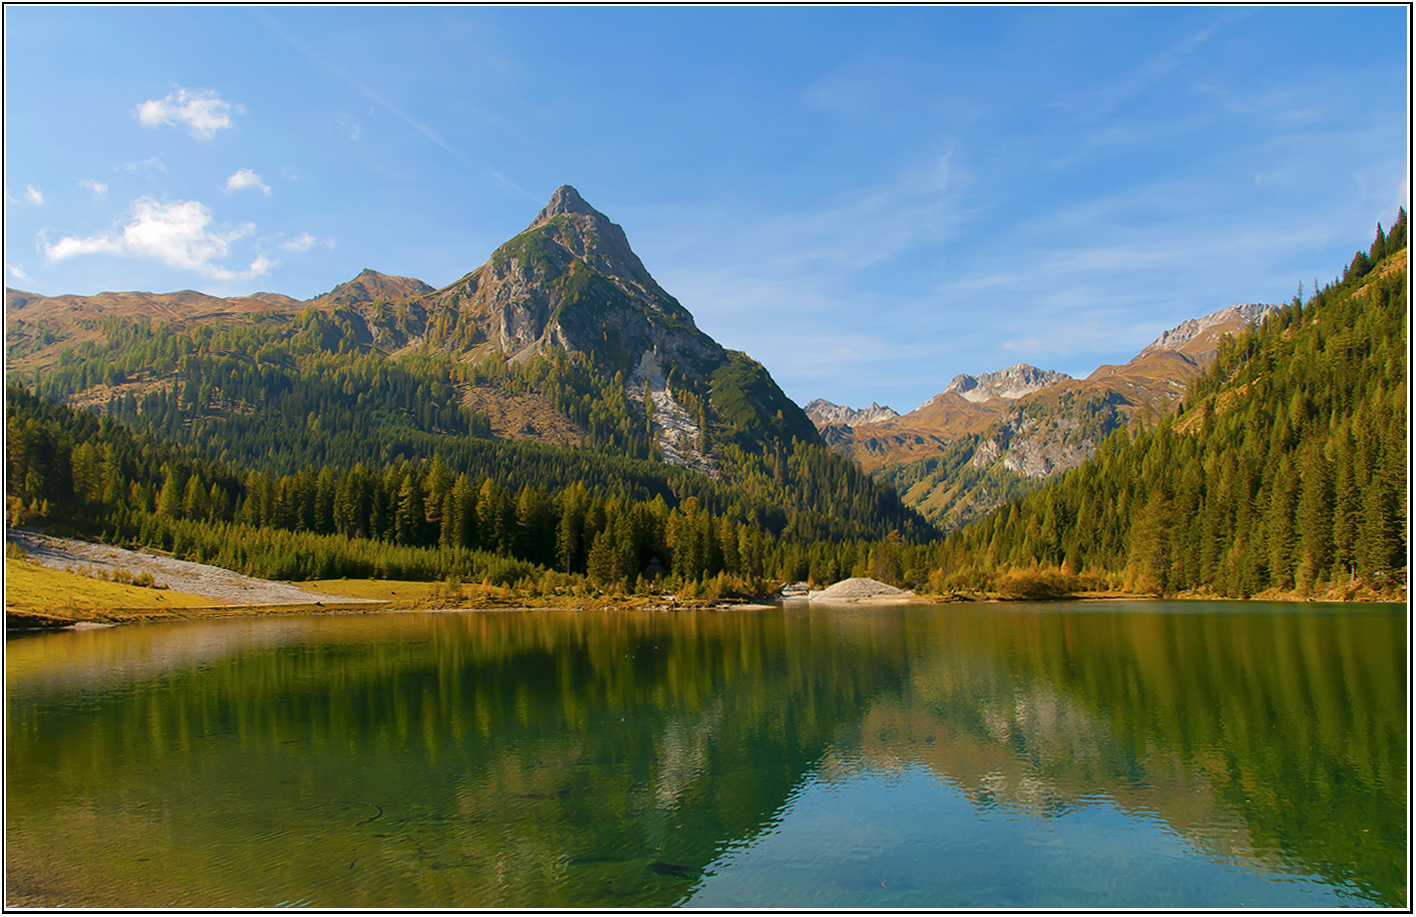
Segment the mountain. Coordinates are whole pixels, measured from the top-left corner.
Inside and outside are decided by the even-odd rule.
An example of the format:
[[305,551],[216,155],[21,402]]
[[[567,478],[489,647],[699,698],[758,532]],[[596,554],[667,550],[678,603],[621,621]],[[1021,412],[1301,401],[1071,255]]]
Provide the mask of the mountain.
[[560,352],[585,357],[598,373],[617,380],[633,410],[642,411],[663,460],[717,476],[723,458],[713,446],[715,438],[755,451],[768,442],[822,442],[802,409],[784,395],[765,369],[741,352],[727,350],[696,327],[692,315],[653,279],[629,244],[623,229],[588,204],[572,186],[560,186],[526,230],[496,249],[487,262],[459,280],[410,303],[410,310],[425,313],[429,343],[471,361],[497,354],[517,365]]
[[328,292],[309,300],[307,304],[319,306],[351,306],[419,297],[433,291],[433,286],[413,278],[390,276],[366,268],[351,280],[338,285]]
[[1279,307],[1272,304],[1241,304],[1217,311],[1197,319],[1190,319],[1163,333],[1137,355],[1137,361],[1155,351],[1174,351],[1205,362],[1213,360],[1223,337],[1256,324],[1269,312]]
[[[561,186],[524,232],[500,246],[482,266],[439,290],[417,279],[387,275],[368,269],[322,295],[304,301],[267,293],[223,299],[189,291],[171,294],[107,293],[92,297],[45,297],[7,289],[7,368],[31,370],[49,367],[66,348],[103,338],[95,325],[105,318],[197,323],[239,319],[261,312],[285,320],[312,306],[348,324],[351,345],[392,355],[425,344],[470,363],[496,355],[517,364],[558,353],[584,356],[607,378],[618,378],[627,400],[650,415],[647,426],[665,460],[716,475],[719,466],[711,445],[715,421],[726,439],[754,449],[766,439],[820,443],[820,436],[800,408],[783,394],[764,367],[741,353],[727,350],[697,328],[691,314],[653,279],[629,244],[623,229],[588,204],[572,186]],[[464,393],[497,419],[528,412],[544,414],[549,408],[534,397],[512,413],[482,393]]]
[[1062,373],[1042,370],[1020,362],[1002,371],[975,376],[959,373],[945,390],[906,415],[878,416],[867,423],[833,419],[838,415],[819,410],[814,418],[826,443],[839,454],[851,458],[870,471],[914,461],[936,455],[961,437],[982,431],[1001,416],[1010,404],[1018,399],[1069,377]]
[[994,398],[1015,400],[1071,377],[1064,373],[1053,371],[1045,371],[1025,363],[1018,363],[996,373],[985,373],[977,377],[961,373],[953,378],[943,394],[955,393],[971,403],[982,403]]
[[451,340],[470,327],[470,338],[460,343],[475,357],[499,351],[515,362],[556,349],[590,355],[610,373],[654,375],[649,366],[659,358],[677,363],[701,382],[726,356],[719,344],[697,329],[690,314],[655,281],[632,250],[622,229],[592,207],[569,185],[559,187],[526,230],[499,247],[483,265],[452,284],[435,291],[420,304],[434,321],[439,316],[452,320]]
[[1250,304],[1225,308],[1167,330],[1124,365],[1101,365],[1083,381],[1021,363],[994,373],[956,376],[945,391],[898,420],[861,429],[823,428],[823,437],[833,449],[892,481],[909,504],[945,530],[955,528],[1035,488],[1044,479],[1080,465],[1113,430],[1142,415],[1162,415],[1174,409],[1190,383],[1215,359],[1216,349],[1225,336],[1242,333],[1277,306]]
[[104,340],[105,334],[99,327],[105,320],[126,323],[141,321],[166,322],[214,322],[252,318],[258,321],[288,315],[301,305],[299,300],[277,293],[259,292],[240,297],[222,298],[190,290],[164,294],[141,292],[103,292],[90,296],[70,294],[47,296],[5,288],[5,338],[7,371],[39,371],[54,363],[65,349],[77,348],[88,342]]
[[869,408],[856,410],[847,406],[843,406],[818,398],[804,406],[804,411],[808,417],[819,429],[829,425],[859,426],[884,422],[896,419],[901,415],[888,407],[873,402]]
[[[484,263],[444,288],[369,270],[309,301],[263,294],[226,300],[195,294],[107,294],[58,300],[7,290],[14,307],[6,365],[45,397],[102,413],[171,442],[197,444],[210,459],[271,474],[442,460],[455,471],[486,474],[503,486],[565,488],[580,480],[606,496],[623,491],[644,499],[688,500],[794,538],[877,537],[895,529],[916,540],[933,531],[885,485],[830,452],[804,412],[784,395],[764,367],[741,352],[728,350],[697,328],[691,314],[657,283],[631,248],[624,232],[567,185],[559,188],[525,231],[498,247]],[[512,448],[528,440],[550,451]]]

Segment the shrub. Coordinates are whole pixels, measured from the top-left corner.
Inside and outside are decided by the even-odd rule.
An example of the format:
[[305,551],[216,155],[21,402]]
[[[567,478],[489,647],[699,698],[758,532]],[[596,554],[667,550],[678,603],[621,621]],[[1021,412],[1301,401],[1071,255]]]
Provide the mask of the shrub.
[[1031,568],[1008,572],[997,582],[997,590],[1003,597],[1028,600],[1041,600],[1062,598],[1076,593],[1082,585],[1079,577],[1054,568]]

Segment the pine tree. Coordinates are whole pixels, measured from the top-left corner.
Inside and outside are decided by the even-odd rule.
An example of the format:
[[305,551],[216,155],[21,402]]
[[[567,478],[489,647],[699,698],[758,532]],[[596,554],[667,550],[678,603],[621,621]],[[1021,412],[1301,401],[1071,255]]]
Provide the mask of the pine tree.
[[396,542],[407,545],[419,545],[424,543],[423,534],[427,525],[424,495],[420,479],[409,469],[404,474],[399,491],[394,523]]

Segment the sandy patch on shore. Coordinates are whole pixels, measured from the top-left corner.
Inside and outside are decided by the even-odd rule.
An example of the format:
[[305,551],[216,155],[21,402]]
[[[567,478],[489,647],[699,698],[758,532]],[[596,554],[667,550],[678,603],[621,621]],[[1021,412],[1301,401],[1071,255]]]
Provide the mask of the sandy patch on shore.
[[912,592],[869,578],[855,577],[838,582],[823,590],[811,591],[806,598],[814,604],[836,604],[840,603],[861,604],[898,604],[914,601],[916,597]]
[[111,579],[114,571],[124,570],[133,575],[146,571],[157,584],[173,590],[208,597],[220,603],[263,605],[334,603],[345,605],[367,602],[371,607],[381,606],[381,602],[313,592],[294,585],[248,577],[219,567],[176,559],[154,552],[136,551],[7,528],[6,541],[23,549],[32,563],[89,576]]

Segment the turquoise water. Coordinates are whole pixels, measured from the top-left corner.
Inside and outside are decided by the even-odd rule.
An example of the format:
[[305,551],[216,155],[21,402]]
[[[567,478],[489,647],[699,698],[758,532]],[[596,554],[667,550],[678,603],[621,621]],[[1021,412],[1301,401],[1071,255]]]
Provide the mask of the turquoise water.
[[473,613],[322,616],[193,622],[17,637],[7,641],[7,903],[73,906],[1043,908],[1406,906],[1406,616],[1404,607],[1115,602],[678,613]]

